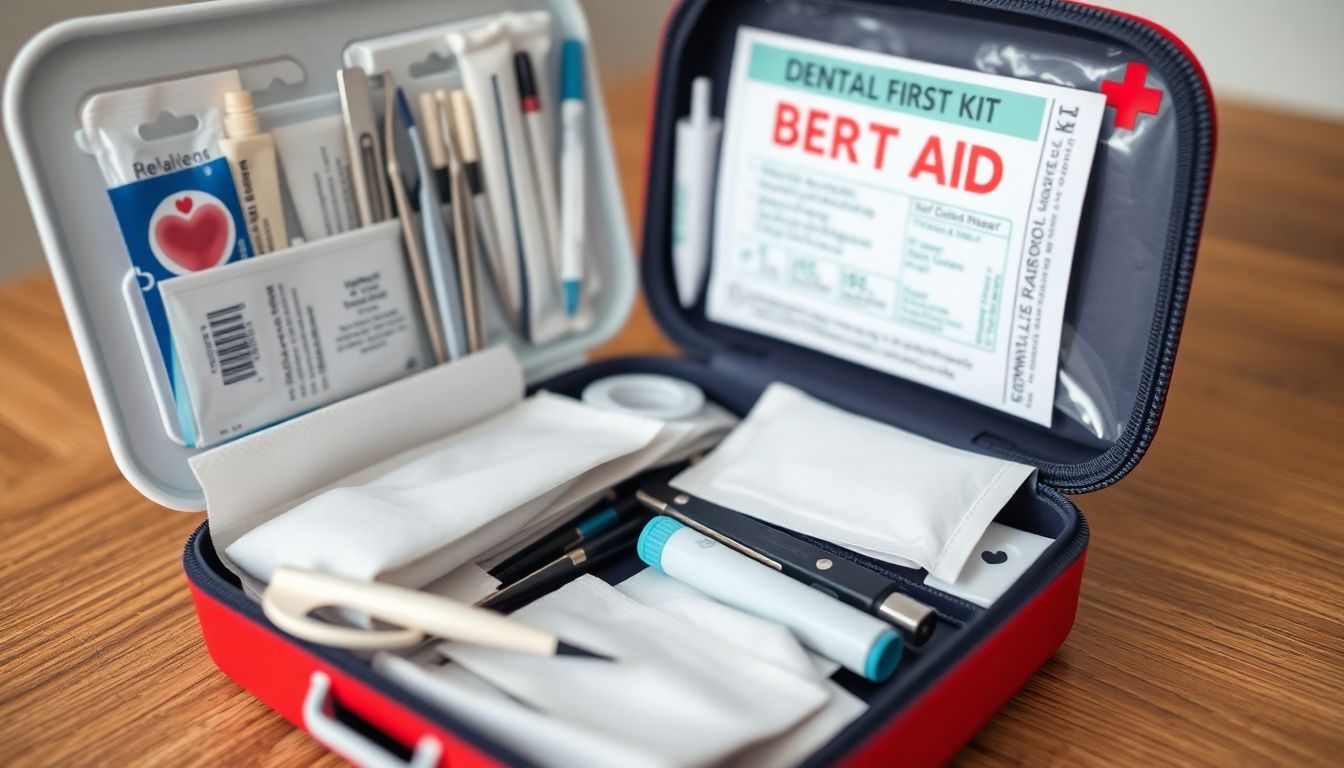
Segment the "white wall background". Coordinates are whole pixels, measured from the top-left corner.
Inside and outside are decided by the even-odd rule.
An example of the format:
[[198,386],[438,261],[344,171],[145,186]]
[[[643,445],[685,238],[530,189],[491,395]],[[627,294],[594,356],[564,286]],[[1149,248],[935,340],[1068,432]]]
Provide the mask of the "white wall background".
[[[1344,55],[1344,0],[1090,0],[1158,21],[1184,39],[1204,64],[1219,99],[1242,101],[1344,122]],[[670,0],[580,0],[588,12],[603,76],[608,79],[644,73],[653,63],[660,26]],[[18,49],[30,36],[51,23],[75,16],[165,5],[185,0],[0,0],[0,73],[5,72]],[[20,189],[7,144],[0,138],[0,233],[5,233],[0,250],[0,279],[41,266],[43,261],[27,207]]]

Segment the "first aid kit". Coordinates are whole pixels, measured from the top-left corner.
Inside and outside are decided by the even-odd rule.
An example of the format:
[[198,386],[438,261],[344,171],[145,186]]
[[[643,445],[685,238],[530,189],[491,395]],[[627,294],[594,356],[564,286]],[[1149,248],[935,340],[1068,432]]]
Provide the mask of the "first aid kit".
[[[681,0],[670,10],[657,56],[639,247],[631,239],[588,26],[578,0],[235,0],[77,19],[44,30],[19,53],[5,86],[4,125],[113,455],[130,484],[161,506],[209,514],[187,543],[183,563],[206,647],[221,670],[325,747],[361,765],[934,765],[949,759],[1064,642],[1075,620],[1089,526],[1071,498],[1121,481],[1153,442],[1174,367],[1212,170],[1215,130],[1212,94],[1193,54],[1169,32],[1145,19],[1064,0]],[[625,324],[639,286],[656,321],[684,356],[584,359]],[[379,617],[379,595],[396,595],[396,627]],[[471,627],[434,633],[447,616],[470,617]],[[361,600],[323,602],[324,583]],[[267,592],[281,574],[301,596]],[[514,609],[511,622],[494,621],[495,600]]]

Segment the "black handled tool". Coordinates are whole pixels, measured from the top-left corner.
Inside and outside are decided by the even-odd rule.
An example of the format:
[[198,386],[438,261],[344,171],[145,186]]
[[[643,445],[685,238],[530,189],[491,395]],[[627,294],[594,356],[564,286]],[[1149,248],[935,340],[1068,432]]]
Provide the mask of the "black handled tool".
[[590,513],[583,516],[574,524],[555,531],[506,560],[492,570],[490,574],[505,584],[509,584],[531,573],[542,566],[589,541],[634,515],[643,513],[642,507],[631,496],[614,500],[605,500]]
[[636,495],[640,502],[657,512],[667,515],[755,560],[889,622],[905,633],[913,644],[921,644],[932,634],[937,623],[936,610],[900,592],[897,584],[878,573],[848,560],[834,558],[823,550],[744,514],[689,495],[662,482],[645,485]]

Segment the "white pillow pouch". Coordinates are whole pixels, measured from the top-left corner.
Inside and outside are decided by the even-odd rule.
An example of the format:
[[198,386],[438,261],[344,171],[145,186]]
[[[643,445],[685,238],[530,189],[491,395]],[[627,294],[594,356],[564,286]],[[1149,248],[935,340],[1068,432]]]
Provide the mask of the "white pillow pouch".
[[747,418],[707,458],[676,476],[671,485],[695,495],[787,529],[825,540],[886,562],[925,569],[940,580],[954,581],[988,525],[1033,471],[1032,467],[943,445],[821,402],[792,387],[775,382],[766,390]]

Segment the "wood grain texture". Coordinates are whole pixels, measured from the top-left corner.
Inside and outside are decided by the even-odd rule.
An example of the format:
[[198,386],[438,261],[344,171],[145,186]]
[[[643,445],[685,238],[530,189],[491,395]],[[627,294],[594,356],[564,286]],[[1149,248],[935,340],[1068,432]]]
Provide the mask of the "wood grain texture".
[[[1328,763],[1344,759],[1344,455],[1344,127],[1224,105],[1215,188],[1177,371],[1159,438],[1141,466],[1118,486],[1079,499],[1094,529],[1077,626],[1065,646],[959,755],[961,765],[1208,764]],[[180,567],[180,547],[201,516],[164,510],[143,499],[120,476],[111,459],[49,277],[41,274],[0,285],[0,764],[339,764],[215,669],[201,642]],[[611,118],[629,211],[640,210],[648,82],[640,81],[609,93]],[[673,351],[640,304],[623,333],[601,350],[602,355]]]

